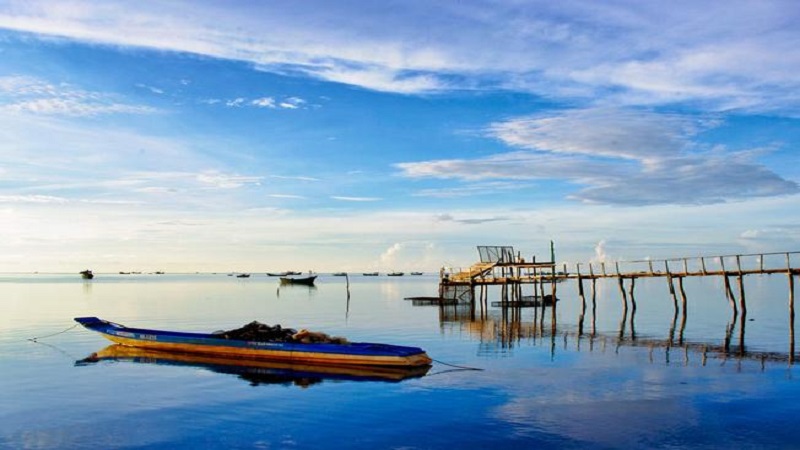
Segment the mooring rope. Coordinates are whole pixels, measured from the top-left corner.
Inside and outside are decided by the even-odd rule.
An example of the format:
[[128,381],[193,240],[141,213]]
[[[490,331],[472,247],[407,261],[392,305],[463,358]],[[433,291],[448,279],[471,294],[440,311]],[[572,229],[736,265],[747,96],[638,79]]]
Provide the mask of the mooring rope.
[[461,366],[447,363],[436,359],[432,359],[432,361],[440,364],[459,369],[465,370],[482,371],[486,369],[465,366]]
[[77,323],[62,331],[55,333],[47,335],[37,337],[29,338],[28,341],[34,342],[38,342],[39,339],[47,338],[50,337],[65,333],[75,328],[81,324]]

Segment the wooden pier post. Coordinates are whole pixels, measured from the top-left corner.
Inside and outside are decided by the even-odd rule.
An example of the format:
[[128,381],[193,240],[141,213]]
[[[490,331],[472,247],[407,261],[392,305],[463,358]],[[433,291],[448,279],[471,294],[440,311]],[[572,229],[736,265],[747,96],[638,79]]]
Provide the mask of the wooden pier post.
[[789,363],[792,364],[794,363],[795,346],[795,322],[794,299],[794,282],[793,275],[789,274],[789,288],[790,292],[789,303],[789,315],[790,337],[790,344]]
[[578,329],[578,335],[579,337],[583,335],[583,327],[585,315],[586,307],[586,301],[584,293],[583,285],[584,284],[578,268],[578,285],[579,297],[581,301],[581,309],[579,314]]
[[592,277],[592,295],[591,299],[592,303],[592,330],[591,335],[593,338],[596,334],[596,279]]
[[623,306],[623,311],[626,315],[628,309],[627,298],[624,286],[624,278],[622,277],[618,277],[618,283],[621,295],[621,298]]
[[724,284],[726,292],[726,295],[730,303],[735,316],[738,315],[738,311],[735,297],[733,293],[730,285],[729,274],[725,268],[724,257],[720,257],[720,263],[723,276],[724,280]]
[[681,296],[682,302],[682,312],[681,325],[679,333],[679,345],[683,345],[683,339],[687,318],[687,299],[683,285],[683,276],[678,278],[679,291]]
[[731,287],[729,278],[726,272],[723,276],[724,278],[724,286],[726,291],[726,295],[733,311],[734,315],[738,315],[738,309],[736,304],[736,300]]
[[727,326],[726,331],[723,347],[725,354],[730,354],[730,346],[732,339],[733,333],[736,324],[737,314],[735,313]]
[[790,341],[789,360],[789,364],[793,365],[794,361],[795,347],[795,321],[794,298],[794,277],[791,266],[789,253],[786,254],[787,264],[787,272],[789,284],[789,321]]
[[740,320],[739,339],[739,355],[742,356],[745,354],[745,335],[746,317],[746,313],[742,313]]
[[747,312],[745,293],[743,282],[743,275],[738,275],[738,283],[740,299],[740,309],[743,316],[746,316]]
[[674,306],[675,313],[677,314],[678,310],[678,304],[673,281],[672,275],[670,271],[669,265],[667,260],[665,260],[665,265],[666,275],[668,283],[669,291],[672,297]]
[[630,293],[631,304],[632,306],[630,320],[630,327],[631,339],[636,340],[635,325],[636,303],[635,299],[634,292],[635,281],[636,277],[631,277],[630,280],[631,281],[629,294]]
[[[552,300],[551,309],[551,323],[552,333],[555,334],[556,332],[556,326],[557,318],[556,314],[557,304],[557,292],[555,274],[555,266],[553,266],[551,276],[551,296]],[[544,305],[544,298],[542,298],[542,302]]]

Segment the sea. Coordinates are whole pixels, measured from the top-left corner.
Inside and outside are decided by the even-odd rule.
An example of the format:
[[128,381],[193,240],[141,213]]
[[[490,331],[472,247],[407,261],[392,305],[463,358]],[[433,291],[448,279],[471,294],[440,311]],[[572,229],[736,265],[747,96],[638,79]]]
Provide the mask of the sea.
[[[754,275],[743,278],[747,311],[734,314],[720,277],[685,278],[683,287],[687,304],[673,298],[665,278],[641,279],[621,290],[616,280],[585,281],[582,300],[575,280],[540,287],[523,286],[524,298],[556,292],[556,306],[511,308],[498,305],[503,291],[492,287],[483,301],[442,304],[425,298],[438,296],[438,274],[400,277],[320,274],[315,286],[285,285],[264,273],[241,279],[227,274],[97,274],[93,280],[82,280],[78,274],[0,274],[0,449],[565,449],[780,449],[800,448],[800,372],[795,364],[789,285],[786,275]],[[425,349],[434,362],[430,367],[412,373],[246,363],[193,357],[120,351],[98,334],[74,325],[73,317],[95,316],[131,327],[207,333],[237,328],[251,322],[318,331],[356,341],[416,346]]]

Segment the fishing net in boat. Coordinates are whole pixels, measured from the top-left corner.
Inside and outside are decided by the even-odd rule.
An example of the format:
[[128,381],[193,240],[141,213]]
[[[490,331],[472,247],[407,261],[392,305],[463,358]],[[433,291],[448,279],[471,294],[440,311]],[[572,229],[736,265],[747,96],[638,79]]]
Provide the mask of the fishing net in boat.
[[263,342],[293,342],[293,337],[298,331],[290,328],[284,328],[279,324],[272,326],[255,321],[253,321],[240,328],[226,331],[221,331],[213,333],[218,337],[225,339],[243,340]]
[[310,331],[305,329],[298,331],[291,328],[284,328],[279,324],[272,326],[254,321],[239,328],[226,331],[215,332],[214,335],[220,338],[225,339],[244,340],[262,342],[286,342],[346,344],[349,342],[343,337],[331,336],[321,332]]

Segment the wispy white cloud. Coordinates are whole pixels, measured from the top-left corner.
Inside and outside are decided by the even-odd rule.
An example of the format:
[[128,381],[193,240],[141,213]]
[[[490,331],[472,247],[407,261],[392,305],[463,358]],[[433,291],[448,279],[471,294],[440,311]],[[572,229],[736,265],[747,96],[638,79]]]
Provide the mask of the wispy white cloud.
[[246,101],[246,99],[239,97],[241,98],[237,98],[226,101],[225,105],[229,107],[240,107],[244,105]]
[[267,196],[272,198],[291,199],[303,199],[307,197],[303,196],[294,194],[270,194]]
[[[423,197],[446,198],[471,197],[477,196],[496,195],[499,193],[505,193],[529,189],[535,184],[516,181],[497,181],[493,182],[473,183],[455,187],[446,187],[421,189],[411,194],[414,196]],[[420,169],[419,166],[413,169]]]
[[510,146],[525,149],[472,160],[443,160],[401,163],[397,165],[405,176],[413,178],[432,178],[466,180],[528,180],[545,179],[566,180],[585,187],[569,195],[574,199],[589,202],[638,205],[670,203],[679,204],[712,203],[744,198],[797,194],[800,188],[796,182],[785,179],[754,160],[760,152],[730,151],[719,147],[708,150],[695,142],[695,135],[719,123],[715,120],[699,120],[681,116],[658,114],[645,111],[591,109],[565,112],[544,117],[527,117],[508,120],[489,126],[489,134]]
[[509,220],[509,217],[479,217],[457,218],[452,215],[447,213],[435,215],[435,220],[439,222],[452,222],[469,225],[474,225],[487,223],[494,222],[500,222]]
[[291,176],[273,175],[269,175],[269,178],[279,179],[286,180],[293,180],[302,181],[315,182],[322,181],[318,178],[306,176]]
[[[307,101],[299,97],[291,96],[279,101],[273,97],[266,96],[253,99],[249,99],[245,97],[239,97],[225,100],[214,98],[208,98],[198,101],[202,104],[209,105],[223,105],[230,108],[241,108],[248,107],[274,109],[294,110],[304,108],[308,105]],[[312,105],[317,109],[321,105]]]
[[114,95],[105,93],[88,91],[66,84],[52,84],[41,79],[27,76],[10,76],[0,78],[0,110],[11,112],[22,112],[36,114],[72,116],[93,116],[109,114],[146,114],[156,112],[154,108],[148,106],[128,104],[120,100]]
[[336,200],[352,202],[371,202],[380,201],[382,198],[372,197],[360,197],[338,196],[331,196],[330,198]]
[[160,95],[165,94],[165,92],[163,89],[152,86],[149,86],[141,83],[137,83],[136,86],[142,89],[144,89],[152,93]]
[[270,97],[263,97],[253,100],[252,100],[251,104],[258,107],[263,108],[269,108],[273,109],[276,108],[276,103],[274,98]]
[[51,203],[62,204],[69,201],[68,198],[44,195],[0,195],[0,203],[35,203],[44,204]]
[[290,97],[279,103],[279,107],[286,109],[297,109],[303,106],[307,102],[299,97]]
[[235,189],[249,184],[260,185],[263,177],[259,176],[248,176],[225,174],[214,171],[215,172],[206,172],[195,175],[198,181],[204,184],[223,189]]
[[379,67],[353,67],[349,65],[343,64],[333,68],[315,69],[303,69],[305,73],[318,76],[330,81],[358,86],[376,91],[391,92],[410,94],[426,92],[444,91],[449,87],[457,87],[448,84],[433,73],[419,74],[404,74],[398,70]]

